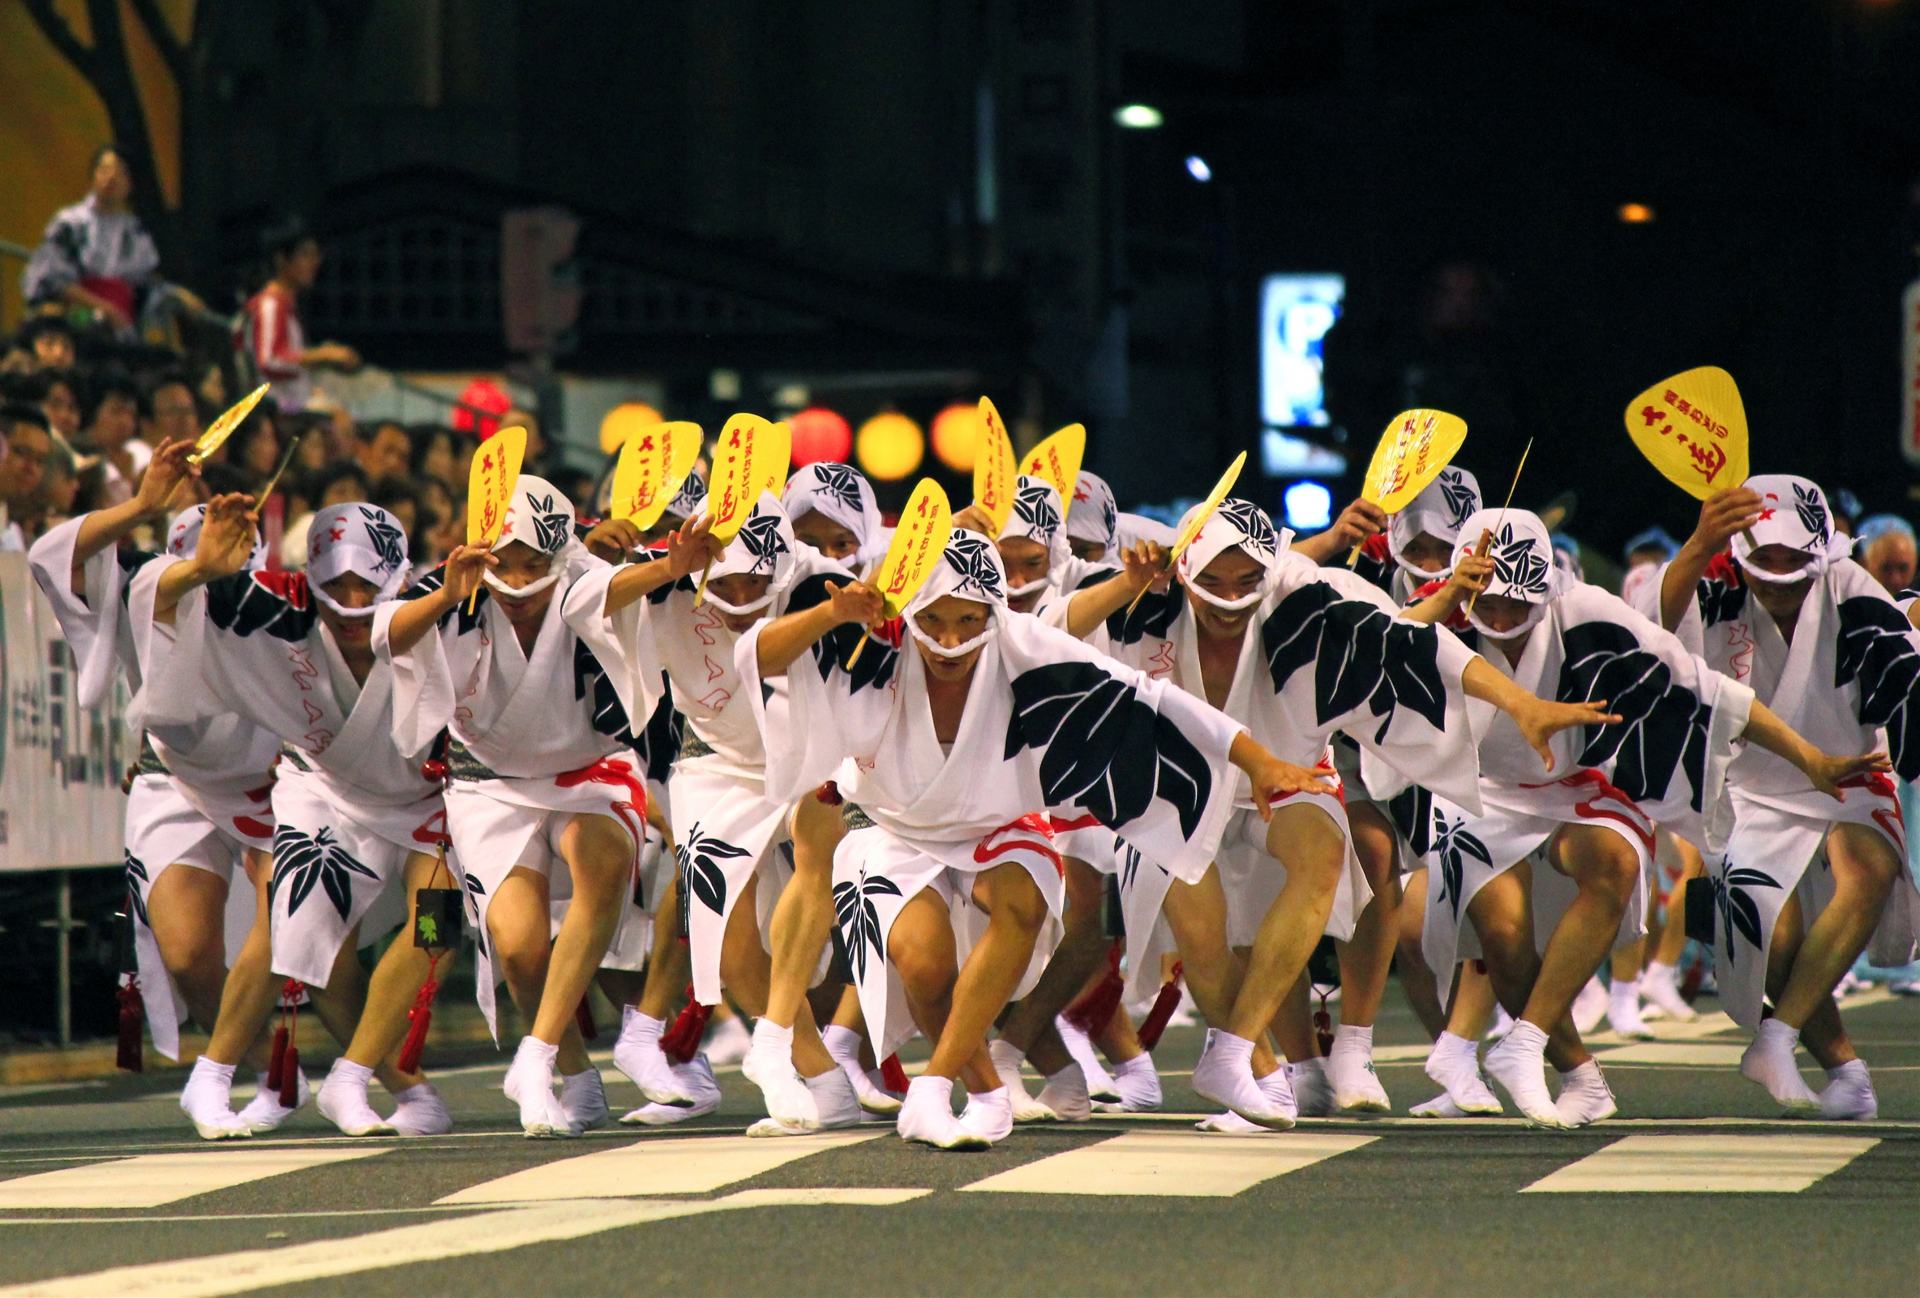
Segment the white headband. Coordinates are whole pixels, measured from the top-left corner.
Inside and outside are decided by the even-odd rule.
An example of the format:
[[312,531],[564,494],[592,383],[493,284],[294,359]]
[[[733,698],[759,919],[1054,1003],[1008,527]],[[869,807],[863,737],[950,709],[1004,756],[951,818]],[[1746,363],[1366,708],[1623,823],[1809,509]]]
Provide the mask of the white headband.
[[1423,532],[1451,545],[1459,536],[1461,524],[1481,506],[1481,496],[1476,477],[1465,469],[1449,466],[1405,507],[1390,517],[1388,529],[1389,552],[1397,565],[1420,581],[1450,576],[1451,566],[1441,571],[1421,570],[1404,559],[1404,550]]
[[[1279,569],[1281,551],[1291,542],[1291,532],[1276,533],[1269,516],[1252,502],[1232,497],[1222,503],[1183,552],[1175,568],[1183,586],[1203,602],[1226,611],[1239,611],[1256,605],[1263,597]],[[1196,580],[1221,553],[1238,548],[1255,560],[1265,572],[1258,589],[1237,599],[1224,599],[1202,589]],[[1202,507],[1196,505],[1184,515],[1176,531],[1184,532]]]
[[821,462],[802,467],[788,482],[782,503],[789,519],[797,519],[809,512],[816,512],[845,528],[855,536],[859,548],[855,558],[863,560],[876,553],[875,546],[882,528],[882,520],[871,485],[865,477],[850,466],[841,463]]
[[[1832,530],[1830,510],[1822,490],[1809,480],[1792,475],[1772,474],[1751,476],[1742,486],[1762,496],[1762,514],[1750,530],[1752,542],[1743,534],[1736,534],[1729,543],[1730,551],[1746,575],[1762,582],[1786,585],[1795,584],[1823,573],[1834,559],[1845,557],[1852,549],[1850,540]],[[1791,574],[1774,573],[1749,562],[1754,549],[1775,544],[1807,554],[1808,562]]]
[[1114,495],[1109,484],[1099,476],[1083,470],[1075,481],[1074,508],[1069,514],[1066,523],[1067,537],[1113,549],[1117,543],[1118,513]]
[[409,569],[407,537],[397,518],[377,506],[356,502],[328,507],[315,514],[308,535],[308,560],[306,570],[310,590],[321,603],[339,616],[354,618],[372,617],[373,607],[350,609],[338,603],[323,588],[325,584],[349,572],[361,577],[378,587],[377,601],[394,599],[405,584]]
[[1009,598],[1019,598],[1037,593],[1049,586],[1070,555],[1059,493],[1051,484],[1037,477],[1022,474],[1018,479],[1013,509],[998,539],[1023,538],[1040,544],[1048,553],[1047,576],[1021,587],[1007,589]]

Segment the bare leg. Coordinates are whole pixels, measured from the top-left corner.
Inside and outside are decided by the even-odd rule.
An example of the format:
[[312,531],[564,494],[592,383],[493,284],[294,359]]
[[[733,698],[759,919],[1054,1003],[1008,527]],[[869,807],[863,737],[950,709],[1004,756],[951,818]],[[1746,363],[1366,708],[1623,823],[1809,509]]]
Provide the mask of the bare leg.
[[258,1070],[264,1064],[263,1033],[274,1011],[278,982],[271,974],[270,911],[267,894],[272,865],[268,854],[249,849],[243,859],[249,884],[256,890],[255,917],[242,948],[224,980],[205,1056],[219,1064],[239,1064],[244,1058]]
[[1293,984],[1301,976],[1331,912],[1346,848],[1345,837],[1329,816],[1315,805],[1277,807],[1268,828],[1267,851],[1286,867],[1286,881],[1259,928],[1227,1029],[1237,1036],[1254,1040],[1271,1023]]
[[[1469,903],[1468,912],[1485,954],[1492,991],[1515,1018],[1522,1018],[1537,985],[1541,965],[1532,924],[1531,866],[1523,861],[1489,881]],[[1544,1027],[1548,1037],[1545,1055],[1560,1071],[1569,1071],[1590,1057],[1573,1026],[1569,1015],[1563,1012],[1558,1020]]]
[[1303,973],[1288,991],[1270,1025],[1270,1029],[1279,1051],[1287,1060],[1297,1063],[1320,1057],[1320,1050],[1311,1018],[1312,1004],[1309,978]]
[[[449,949],[434,967],[427,950],[418,947],[412,939],[417,890],[430,886],[440,868],[436,857],[416,852],[408,857],[405,869],[408,922],[383,955],[369,982],[365,1004],[344,1055],[350,1062],[372,1068],[396,1056],[408,1028],[408,1012],[431,967],[438,978],[444,979],[454,966],[455,952]],[[424,1074],[399,1074],[396,1063],[394,1072],[404,1087],[424,1079]]]
[[1047,905],[1038,887],[1023,866],[1010,863],[997,866],[974,876],[974,897],[990,915],[986,931],[970,953],[955,982],[950,1010],[926,1072],[951,1078],[982,1055],[987,1030],[1009,1000],[1031,958],[1035,942],[1047,918]]
[[1683,954],[1687,939],[1683,920],[1685,889],[1689,881],[1704,875],[1704,862],[1698,850],[1684,840],[1674,839],[1684,863],[1683,870],[1669,897],[1663,926],[1654,949],[1654,961],[1670,966],[1676,964]]
[[[572,876],[573,896],[554,942],[530,1035],[547,1044],[558,1046],[572,1028],[577,1038],[576,1010],[612,940],[623,907],[628,903],[633,844],[625,829],[609,817],[594,815],[575,815],[561,833],[561,850]],[[582,1070],[563,1066],[568,1074]]]
[[1428,1035],[1435,1038],[1447,1027],[1448,1013],[1440,1007],[1437,981],[1424,956],[1422,942],[1428,871],[1423,869],[1413,872],[1407,879],[1397,917],[1397,970],[1403,993]]
[[[1174,879],[1162,906],[1181,958],[1186,983],[1204,1020],[1214,1028],[1226,1028],[1231,1018],[1244,976],[1240,962],[1227,945],[1226,904],[1217,868],[1212,866],[1197,883],[1190,885]],[[1263,1030],[1255,1030],[1252,1065],[1255,1077],[1266,1077],[1277,1065]]]
[[1775,1017],[1794,1029],[1805,1028],[1823,1000],[1830,1002],[1832,991],[1869,941],[1897,874],[1904,866],[1886,839],[1866,826],[1847,824],[1836,826],[1828,836],[1827,853],[1836,893],[1807,930],[1775,1006]]
[[[495,965],[507,984],[510,996],[524,1023],[533,1021],[547,991],[552,941],[547,878],[536,871],[516,866],[496,888],[486,916]],[[558,1043],[557,1065],[562,1073],[575,1075],[591,1065],[569,1008],[567,1024]]]
[[936,893],[923,889],[902,908],[886,937],[887,957],[900,975],[909,1009],[916,1025],[929,1041],[938,1041],[944,1033],[952,1007],[954,987],[958,974],[956,950],[949,912]]
[[[1065,857],[1067,902],[1063,937],[1032,993],[1011,1007],[1000,1025],[1000,1036],[1030,1055],[1043,1031],[1050,1029],[1056,1016],[1088,986],[1104,976],[1103,962],[1108,944],[1101,921],[1105,879],[1085,861]],[[1068,1062],[1062,1045],[1062,1058],[1051,1072]]]
[[1475,962],[1469,961],[1456,966],[1456,982],[1446,1026],[1448,1031],[1469,1041],[1476,1041],[1486,1033],[1493,1017],[1495,1002],[1494,990],[1489,976],[1478,968]]
[[1340,966],[1340,1022],[1357,1027],[1372,1026],[1380,1006],[1393,957],[1400,903],[1394,831],[1378,808],[1369,802],[1350,805],[1348,813],[1356,854],[1375,896],[1357,919],[1352,939],[1337,946]]
[[840,810],[810,795],[802,797],[792,812],[794,872],[775,904],[770,927],[772,950],[765,1016],[780,1027],[793,1027],[834,921],[831,888],[833,851],[845,827]]

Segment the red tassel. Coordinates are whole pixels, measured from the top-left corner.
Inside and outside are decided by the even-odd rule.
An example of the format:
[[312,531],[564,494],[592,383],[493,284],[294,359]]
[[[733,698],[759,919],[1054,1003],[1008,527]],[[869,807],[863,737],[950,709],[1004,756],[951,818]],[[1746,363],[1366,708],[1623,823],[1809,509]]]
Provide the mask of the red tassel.
[[298,1102],[298,1083],[300,1075],[297,1046],[290,1045],[285,1052],[285,1074],[279,1086],[279,1100],[281,1107],[290,1109],[296,1107]]
[[838,806],[843,804],[844,800],[843,796],[838,789],[836,781],[826,781],[815,792],[815,797],[820,803],[830,806]]
[[283,1086],[285,1076],[285,1061],[289,1044],[289,1032],[284,1024],[275,1028],[273,1033],[268,1076],[268,1087],[276,1090]]
[[897,1055],[892,1053],[883,1061],[881,1067],[882,1080],[886,1090],[898,1094],[905,1094],[909,1086],[909,1080]]
[[397,1068],[404,1073],[414,1073],[419,1071],[424,1044],[432,1019],[431,1009],[439,984],[430,974],[419,990],[414,1003],[408,1014],[410,1026],[397,1061]]
[[130,977],[117,993],[119,1006],[118,1019],[117,1068],[133,1072],[142,1072],[144,1068],[143,1041],[145,1022],[144,1001],[137,984],[137,977]]
[[713,1010],[711,1006],[702,1005],[695,999],[689,986],[687,1004],[663,1034],[660,1042],[662,1050],[673,1063],[689,1063],[697,1053]]
[[576,1021],[580,1032],[585,1041],[590,1042],[596,1041],[599,1035],[590,1004],[587,997],[584,993],[576,1008]]
[[1121,943],[1117,939],[1110,947],[1107,971],[1100,981],[1082,993],[1065,1011],[1065,1018],[1084,1033],[1091,1035],[1104,1029],[1110,1022],[1120,1002],[1124,988],[1118,967],[1121,953]]
[[1480,958],[1475,958],[1472,962],[1475,972],[1481,976],[1486,976],[1488,972],[1487,964],[1485,960]]
[[1319,1009],[1313,1013],[1313,1022],[1316,1033],[1319,1055],[1323,1057],[1329,1056],[1334,1040],[1334,1034],[1325,996],[1321,995]]
[[1181,997],[1182,964],[1176,963],[1173,968],[1172,977],[1162,988],[1138,1030],[1138,1038],[1142,1047],[1149,1052],[1156,1047],[1168,1023],[1178,1007]]

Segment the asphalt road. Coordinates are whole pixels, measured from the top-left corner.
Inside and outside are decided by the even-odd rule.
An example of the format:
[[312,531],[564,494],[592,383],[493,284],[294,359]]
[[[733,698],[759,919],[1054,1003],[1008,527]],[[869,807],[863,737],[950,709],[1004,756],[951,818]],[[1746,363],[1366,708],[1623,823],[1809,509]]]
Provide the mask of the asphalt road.
[[[1743,1038],[1709,1023],[1636,1046],[1594,1039],[1624,1116],[1583,1133],[1533,1133],[1512,1119],[1306,1121],[1293,1134],[1203,1137],[1190,1124],[1207,1111],[1185,1086],[1198,1032],[1171,1031],[1160,1048],[1168,1113],[1022,1130],[988,1153],[943,1154],[901,1143],[883,1123],[849,1134],[750,1142],[738,1133],[756,1113],[755,1092],[730,1070],[720,1113],[667,1131],[600,1130],[574,1142],[526,1142],[497,1086],[504,1059],[469,1054],[438,1073],[460,1129],[427,1141],[348,1141],[308,1111],[275,1136],[215,1148],[195,1139],[172,1103],[177,1075],[0,1091],[0,1295],[435,1294],[1295,1294],[1902,1294],[1920,1287],[1920,1003],[1873,994],[1847,1018],[1876,1076],[1883,1119],[1867,1125],[1781,1120],[1763,1094],[1733,1071]],[[1382,1078],[1400,1110],[1429,1096],[1416,1029],[1391,1000],[1379,1034]],[[615,1112],[638,1097],[607,1068]]]

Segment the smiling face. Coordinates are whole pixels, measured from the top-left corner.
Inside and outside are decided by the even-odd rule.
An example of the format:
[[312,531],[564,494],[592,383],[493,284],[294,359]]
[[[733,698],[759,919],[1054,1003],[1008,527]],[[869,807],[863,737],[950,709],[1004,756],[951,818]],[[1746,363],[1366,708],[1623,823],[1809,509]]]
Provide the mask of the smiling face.
[[1423,531],[1417,534],[1401,551],[1401,558],[1420,571],[1437,575],[1451,565],[1453,548],[1451,544]]
[[[1229,600],[1241,599],[1259,590],[1266,576],[1266,569],[1242,548],[1234,547],[1223,551],[1192,579],[1193,585],[1217,598]],[[1188,599],[1197,627],[1205,637],[1238,638],[1250,623],[1258,605],[1235,611],[1221,610],[1189,592]]]
[[[1006,573],[1007,583],[1010,590],[1044,581],[1049,571],[1049,550],[1039,542],[1023,537],[1006,537],[996,543]],[[1018,611],[1029,611],[1042,592],[1037,589],[1030,594],[1012,598],[1012,605]]]
[[[499,565],[491,570],[493,577],[511,590],[520,590],[547,576],[551,570],[553,558],[515,539],[492,551],[499,560]],[[539,623],[544,617],[558,583],[524,599],[501,597],[498,601],[510,623],[517,629]]]
[[813,547],[829,558],[841,561],[851,560],[860,550],[860,541],[852,531],[817,511],[808,510],[793,521],[794,534],[798,540]]
[[[372,582],[354,573],[344,573],[321,585],[321,589],[334,601],[349,609],[371,608],[379,600],[379,588]],[[318,617],[331,632],[342,649],[370,647],[372,624],[371,617],[345,617],[321,602],[318,608]]]
[[[992,615],[990,607],[980,602],[947,595],[933,601],[913,615],[919,630],[943,648],[955,648],[986,633]],[[961,658],[946,658],[932,653],[916,640],[915,645],[930,680],[949,684],[968,680],[978,662],[981,650],[978,646]]]
[[[1789,583],[1770,581],[1754,581],[1749,584],[1754,597],[1767,612],[1779,621],[1795,617],[1812,586],[1812,573],[1806,570],[1802,579]],[[1757,548],[1748,555],[1746,562],[1759,570],[1784,577],[1802,573],[1812,563],[1812,556],[1806,552],[1779,544],[1769,544]]]
[[[750,605],[766,596],[771,586],[772,577],[765,574],[731,574],[710,579],[708,591],[719,599],[736,606]],[[747,614],[732,614],[716,608],[722,622],[732,633],[739,634],[744,633],[765,616],[767,611],[763,609]]]

